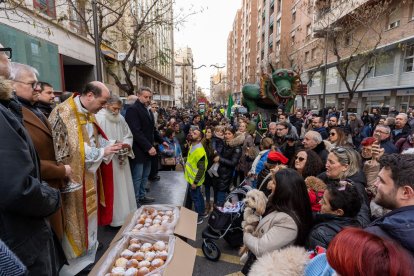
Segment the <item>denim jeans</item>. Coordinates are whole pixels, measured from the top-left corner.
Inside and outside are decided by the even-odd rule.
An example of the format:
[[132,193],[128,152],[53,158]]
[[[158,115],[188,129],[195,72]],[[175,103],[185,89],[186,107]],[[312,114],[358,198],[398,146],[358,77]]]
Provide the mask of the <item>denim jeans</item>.
[[194,203],[194,207],[196,212],[197,212],[199,217],[201,217],[204,215],[205,209],[204,198],[201,192],[201,186],[197,186],[196,189],[192,189],[190,186],[190,192],[191,198]]
[[148,162],[131,164],[131,168],[132,178],[134,186],[135,196],[137,202],[145,197],[146,193],[145,189],[151,169],[151,162],[150,160],[146,161]]

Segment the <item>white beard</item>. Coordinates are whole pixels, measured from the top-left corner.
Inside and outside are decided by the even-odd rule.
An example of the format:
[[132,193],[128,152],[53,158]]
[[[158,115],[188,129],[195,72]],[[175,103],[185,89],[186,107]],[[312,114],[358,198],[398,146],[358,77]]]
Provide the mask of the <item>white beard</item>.
[[109,110],[105,110],[105,118],[109,121],[115,123],[117,123],[121,121],[121,116],[123,116],[119,114],[119,113],[115,115],[110,111]]

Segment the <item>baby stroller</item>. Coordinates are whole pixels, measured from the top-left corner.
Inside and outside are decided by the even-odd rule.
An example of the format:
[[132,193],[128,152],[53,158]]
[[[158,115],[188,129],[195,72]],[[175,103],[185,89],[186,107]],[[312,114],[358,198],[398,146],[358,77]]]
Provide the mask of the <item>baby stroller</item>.
[[217,240],[223,238],[230,246],[235,248],[240,247],[243,243],[243,233],[241,225],[243,220],[244,204],[243,200],[246,196],[247,192],[251,190],[251,187],[242,182],[239,186],[230,192],[223,207],[215,207],[209,217],[208,226],[203,230],[202,235],[203,240],[202,251],[206,258],[212,261],[218,261],[222,252],[213,240]]

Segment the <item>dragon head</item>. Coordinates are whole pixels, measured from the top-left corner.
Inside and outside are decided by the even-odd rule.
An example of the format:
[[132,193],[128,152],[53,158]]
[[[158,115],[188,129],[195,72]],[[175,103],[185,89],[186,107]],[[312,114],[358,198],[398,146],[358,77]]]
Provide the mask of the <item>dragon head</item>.
[[274,85],[276,88],[277,93],[279,97],[284,98],[289,98],[293,97],[295,93],[295,89],[294,87],[298,79],[298,76],[294,71],[286,69],[278,69],[274,71],[273,71],[271,80]]

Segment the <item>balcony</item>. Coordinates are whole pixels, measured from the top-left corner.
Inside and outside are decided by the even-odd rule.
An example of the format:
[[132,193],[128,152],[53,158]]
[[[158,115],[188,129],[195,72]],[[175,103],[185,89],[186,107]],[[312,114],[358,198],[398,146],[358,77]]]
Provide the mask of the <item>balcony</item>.
[[319,32],[329,27],[329,25],[336,23],[343,18],[353,11],[357,9],[371,0],[358,0],[346,1],[324,0],[316,0],[315,3],[316,12],[316,16],[314,22],[314,32]]

